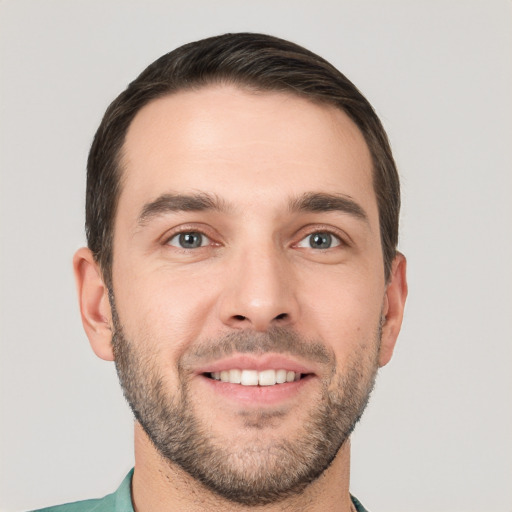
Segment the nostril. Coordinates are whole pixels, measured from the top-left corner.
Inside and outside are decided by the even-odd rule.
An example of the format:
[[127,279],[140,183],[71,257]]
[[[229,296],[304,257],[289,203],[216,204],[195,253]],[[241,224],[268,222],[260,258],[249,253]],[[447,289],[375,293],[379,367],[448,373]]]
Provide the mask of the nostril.
[[234,315],[234,318],[239,321],[242,321],[246,319],[246,317],[242,315]]
[[286,319],[288,315],[285,313],[283,313],[278,315],[274,318],[277,320],[279,320]]

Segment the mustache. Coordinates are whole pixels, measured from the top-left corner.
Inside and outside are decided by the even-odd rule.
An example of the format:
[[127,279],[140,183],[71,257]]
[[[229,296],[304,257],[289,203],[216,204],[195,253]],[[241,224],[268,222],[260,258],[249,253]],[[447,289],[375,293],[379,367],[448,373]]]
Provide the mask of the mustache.
[[181,359],[184,366],[195,365],[217,359],[230,356],[237,353],[260,355],[270,352],[294,356],[325,365],[335,365],[336,359],[334,351],[316,340],[308,339],[289,328],[273,327],[264,332],[257,332],[245,330],[228,333],[218,338],[202,340],[187,350]]

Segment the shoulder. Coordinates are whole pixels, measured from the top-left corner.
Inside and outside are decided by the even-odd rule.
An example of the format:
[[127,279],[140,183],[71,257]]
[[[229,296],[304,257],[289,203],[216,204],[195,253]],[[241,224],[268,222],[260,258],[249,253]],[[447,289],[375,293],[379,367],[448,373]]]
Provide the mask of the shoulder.
[[131,496],[131,481],[133,473],[133,468],[125,478],[117,490],[113,493],[98,499],[92,499],[70,503],[39,509],[31,512],[133,512]]
[[100,499],[93,499],[81,501],[43,508],[32,512],[100,512],[115,511],[115,504],[112,498],[112,494]]
[[357,498],[352,495],[351,494],[351,498],[353,505],[354,505],[357,512],[369,512],[368,510],[364,508],[364,507]]

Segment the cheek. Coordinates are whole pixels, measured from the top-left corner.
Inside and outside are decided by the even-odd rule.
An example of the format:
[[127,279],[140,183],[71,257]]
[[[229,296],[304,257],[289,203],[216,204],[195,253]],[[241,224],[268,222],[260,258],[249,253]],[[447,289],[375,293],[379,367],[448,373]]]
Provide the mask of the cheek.
[[313,330],[307,333],[312,336],[318,335],[337,352],[337,357],[344,359],[355,350],[369,350],[369,345],[374,343],[380,320],[383,300],[384,287],[377,276],[341,272],[333,273],[321,280],[317,277],[315,286],[304,287],[302,294],[302,326]]
[[115,286],[116,306],[126,334],[141,339],[150,339],[153,345],[162,345],[161,350],[178,350],[202,335],[212,307],[215,303],[214,289],[210,280],[172,269],[160,269],[160,271],[149,271],[127,279]]

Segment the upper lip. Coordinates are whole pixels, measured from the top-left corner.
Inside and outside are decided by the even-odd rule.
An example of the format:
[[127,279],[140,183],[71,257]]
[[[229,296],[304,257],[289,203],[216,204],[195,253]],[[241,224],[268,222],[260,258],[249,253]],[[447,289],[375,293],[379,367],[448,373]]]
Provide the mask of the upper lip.
[[310,366],[300,362],[287,355],[267,353],[262,355],[244,354],[238,354],[202,365],[195,369],[195,373],[200,374],[216,372],[233,369],[262,371],[270,369],[277,370],[283,369],[297,373],[306,374],[310,374],[315,373],[314,369]]

